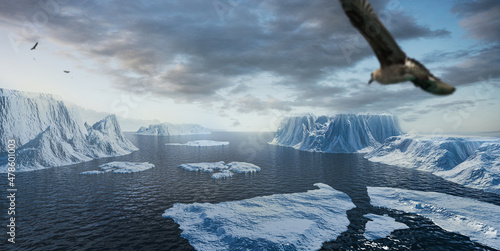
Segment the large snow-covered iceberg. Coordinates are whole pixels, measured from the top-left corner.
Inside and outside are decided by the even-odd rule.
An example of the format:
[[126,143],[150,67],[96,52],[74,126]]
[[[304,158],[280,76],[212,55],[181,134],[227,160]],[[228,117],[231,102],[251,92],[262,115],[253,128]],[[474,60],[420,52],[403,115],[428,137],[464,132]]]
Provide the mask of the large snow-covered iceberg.
[[149,125],[149,127],[141,127],[135,134],[146,135],[166,136],[173,135],[192,135],[207,134],[211,134],[211,131],[208,129],[196,124],[179,124],[164,123],[160,124],[154,125]]
[[238,201],[223,202],[218,204],[202,203],[184,204],[176,203],[173,207],[166,210],[162,217],[171,218],[183,229],[181,236],[187,239],[196,250],[316,250],[321,248],[323,242],[334,240],[343,232],[347,230],[349,223],[346,211],[355,207],[347,195],[335,190],[329,186],[321,183],[316,183],[317,189],[301,193],[281,194],[259,197]]
[[[0,89],[0,128],[0,139],[15,139],[18,147],[16,151],[16,171],[28,171],[83,162],[96,158],[118,156],[128,154],[138,149],[123,135],[114,115],[110,115],[96,123],[92,127],[83,123],[75,107],[65,105],[63,101],[58,101],[50,95],[20,92]],[[0,152],[0,172],[7,172],[5,145]]]
[[500,206],[467,198],[460,197],[434,192],[426,192],[384,187],[368,187],[368,192],[372,206],[390,208],[421,215],[430,219],[437,225],[446,230],[458,233],[469,237],[473,240],[496,249],[500,249]]
[[99,166],[100,170],[86,171],[79,174],[100,174],[108,172],[119,173],[132,173],[144,171],[149,169],[154,168],[154,164],[152,164],[148,162],[127,162],[113,161],[115,162],[110,162]]
[[348,153],[357,152],[363,149],[380,145],[387,138],[393,136],[400,135],[401,131],[396,116],[384,114],[375,115],[338,114],[334,116],[319,116],[309,115],[287,118],[282,121],[271,144],[293,147],[300,150],[319,152],[340,153]]
[[378,162],[397,166],[431,172],[434,174],[454,182],[467,186],[493,192],[500,193],[500,139],[496,138],[466,137],[436,136],[424,136],[412,132],[404,135],[388,138],[383,145],[364,156],[371,161]]

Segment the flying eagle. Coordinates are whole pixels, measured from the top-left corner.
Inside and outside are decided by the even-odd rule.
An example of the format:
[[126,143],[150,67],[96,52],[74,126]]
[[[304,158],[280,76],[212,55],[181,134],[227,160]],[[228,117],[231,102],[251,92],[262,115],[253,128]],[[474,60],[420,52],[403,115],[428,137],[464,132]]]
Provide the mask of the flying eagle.
[[64,70],[64,73],[70,73],[70,71]]
[[454,87],[441,81],[440,79],[432,75],[428,69],[416,60],[408,57],[401,49],[392,36],[379,19],[371,6],[366,0],[340,0],[343,9],[353,25],[363,36],[367,40],[375,54],[381,66],[380,68],[371,73],[371,78],[368,83],[369,84],[375,80],[381,84],[394,84],[407,81],[411,81],[416,86],[430,93],[438,95],[446,95],[451,94],[455,91]]
[[31,50],[35,50],[38,44],[38,42],[34,43],[36,44],[31,48]]

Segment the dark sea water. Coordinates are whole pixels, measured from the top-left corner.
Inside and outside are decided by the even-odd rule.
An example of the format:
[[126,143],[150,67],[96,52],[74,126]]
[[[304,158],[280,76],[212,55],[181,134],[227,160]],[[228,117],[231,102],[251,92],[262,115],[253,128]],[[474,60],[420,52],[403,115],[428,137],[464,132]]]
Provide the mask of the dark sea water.
[[[280,193],[293,193],[316,189],[312,184],[322,182],[349,195],[357,207],[347,212],[350,222],[349,229],[337,239],[323,243],[323,250],[383,250],[384,246],[396,250],[493,250],[471,241],[467,237],[445,231],[426,218],[393,210],[371,207],[366,186],[383,186],[445,193],[479,200],[500,205],[500,196],[463,187],[427,173],[370,162],[363,158],[363,154],[330,154],[303,152],[291,148],[275,146],[266,144],[274,136],[269,133],[216,133],[205,136],[181,136],[161,137],[126,134],[141,150],[125,156],[101,159],[74,165],[16,174],[16,193],[16,244],[8,244],[5,226],[0,244],[0,250],[193,250],[188,241],[180,237],[181,231],[173,219],[162,218],[162,213],[176,203],[210,202],[214,203],[237,200]],[[184,163],[245,161],[258,165],[263,169],[254,175],[236,174],[229,180],[212,180],[209,173],[189,172],[177,166]],[[386,214],[408,225],[409,229],[395,231],[390,238],[368,241],[362,236],[367,220],[361,216],[367,213]],[[130,174],[107,173],[98,175],[79,175],[83,171],[96,170],[98,165],[117,160],[155,163],[155,168],[142,172]],[[222,147],[192,148],[182,146],[166,146],[165,143],[182,143],[197,139],[207,139],[229,141],[230,145]],[[2,225],[7,225],[7,201],[2,198],[0,211]],[[7,196],[7,175],[0,182],[3,198]]]

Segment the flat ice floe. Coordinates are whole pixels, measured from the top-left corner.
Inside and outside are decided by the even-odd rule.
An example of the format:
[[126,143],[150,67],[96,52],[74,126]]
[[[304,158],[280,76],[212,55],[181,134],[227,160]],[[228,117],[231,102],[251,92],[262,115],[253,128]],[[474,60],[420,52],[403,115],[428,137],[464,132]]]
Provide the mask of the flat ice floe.
[[400,229],[407,229],[408,227],[407,225],[399,222],[396,222],[395,219],[387,215],[382,215],[384,216],[373,214],[368,214],[363,216],[372,220],[367,222],[365,230],[365,238],[369,240],[373,240],[381,238],[385,238],[391,233],[395,230]]
[[226,164],[223,160],[218,162],[211,162],[193,163],[189,163],[178,165],[182,168],[188,171],[213,172],[217,170],[221,170],[221,172],[212,174],[212,178],[217,179],[227,178],[233,176],[233,172],[240,173],[254,173],[260,171],[261,169],[260,167],[250,163],[244,162],[233,162]]
[[173,145],[186,146],[201,147],[220,146],[229,145],[229,142],[227,141],[222,141],[204,140],[198,140],[194,141],[188,141],[188,142],[184,144],[178,143],[168,143],[164,145]]
[[150,169],[154,167],[154,164],[152,164],[148,162],[121,162],[116,161],[108,163],[99,166],[100,170],[96,170],[79,173],[82,174],[101,174],[106,172],[121,173],[131,173],[144,171]]
[[472,240],[496,249],[500,249],[500,206],[467,198],[460,197],[436,192],[426,192],[392,188],[368,187],[368,193],[373,206],[390,208],[421,215],[430,219],[437,225],[446,230],[458,233],[467,236]]
[[355,207],[347,195],[321,183],[316,183],[317,189],[301,193],[281,194],[259,197],[238,201],[223,202],[218,204],[202,203],[185,204],[177,203],[171,208],[166,210],[162,217],[173,219],[183,229],[181,236],[187,239],[196,250],[316,250],[321,248],[323,242],[334,240],[343,232],[347,230],[349,223],[346,212]]

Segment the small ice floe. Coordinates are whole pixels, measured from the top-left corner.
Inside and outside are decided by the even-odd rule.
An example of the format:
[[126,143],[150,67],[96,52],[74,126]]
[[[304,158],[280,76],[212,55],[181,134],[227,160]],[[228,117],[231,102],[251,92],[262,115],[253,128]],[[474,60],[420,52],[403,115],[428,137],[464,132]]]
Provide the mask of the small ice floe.
[[154,164],[152,164],[148,162],[123,162],[115,161],[113,162],[107,163],[99,166],[100,170],[96,170],[88,171],[80,173],[81,174],[101,174],[106,172],[121,173],[131,173],[144,171],[150,169],[154,167]]
[[221,172],[212,174],[212,178],[216,179],[227,178],[233,176],[233,172],[240,173],[254,173],[260,171],[261,169],[260,167],[250,163],[244,162],[233,162],[226,164],[223,160],[218,162],[211,162],[193,163],[189,163],[178,165],[182,168],[188,171],[213,172],[217,170],[221,170]]
[[200,147],[204,147],[219,146],[229,145],[229,142],[227,141],[222,141],[204,140],[198,140],[194,141],[190,141],[184,144],[178,143],[168,143],[164,145],[168,145],[183,146]]
[[401,223],[395,221],[395,219],[387,215],[382,215],[384,216],[373,214],[368,214],[363,216],[372,220],[367,222],[365,230],[365,238],[369,240],[373,240],[381,238],[385,238],[391,233],[395,230],[400,229],[406,229],[409,227],[405,224]]

